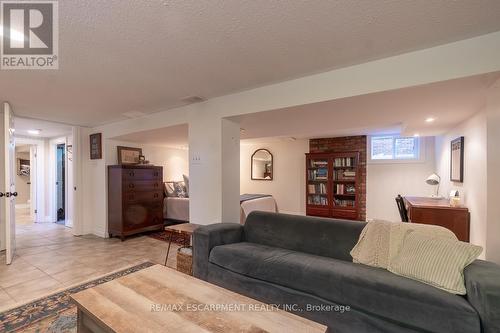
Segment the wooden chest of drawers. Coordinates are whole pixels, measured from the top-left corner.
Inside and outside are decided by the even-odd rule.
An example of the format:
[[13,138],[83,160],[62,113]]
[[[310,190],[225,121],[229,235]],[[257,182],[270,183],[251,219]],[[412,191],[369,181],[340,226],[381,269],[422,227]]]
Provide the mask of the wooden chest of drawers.
[[123,240],[127,236],[146,231],[157,230],[163,229],[163,168],[158,166],[118,165],[108,166],[108,229],[109,237],[118,236]]

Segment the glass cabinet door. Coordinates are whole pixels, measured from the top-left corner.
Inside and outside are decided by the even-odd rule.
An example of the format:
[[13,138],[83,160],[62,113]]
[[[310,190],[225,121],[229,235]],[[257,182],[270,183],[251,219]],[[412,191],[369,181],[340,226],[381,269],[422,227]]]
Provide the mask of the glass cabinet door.
[[307,168],[307,201],[308,205],[327,206],[329,203],[328,183],[329,173],[329,162],[328,158],[319,158],[317,159],[308,159]]

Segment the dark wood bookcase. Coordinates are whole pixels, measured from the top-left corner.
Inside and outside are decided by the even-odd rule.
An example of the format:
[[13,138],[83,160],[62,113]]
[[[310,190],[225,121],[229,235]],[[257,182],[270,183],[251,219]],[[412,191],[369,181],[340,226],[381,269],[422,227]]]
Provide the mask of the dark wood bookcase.
[[311,216],[329,217],[336,218],[358,220],[360,219],[359,208],[359,201],[360,187],[359,152],[342,152],[340,153],[310,153],[306,154],[306,215]]

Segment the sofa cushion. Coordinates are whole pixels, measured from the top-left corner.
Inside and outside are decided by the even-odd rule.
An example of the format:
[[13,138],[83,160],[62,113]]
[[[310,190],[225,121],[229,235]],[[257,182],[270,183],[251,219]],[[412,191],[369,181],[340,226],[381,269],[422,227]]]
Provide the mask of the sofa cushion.
[[247,242],[233,244],[218,246],[211,250],[209,261],[213,264],[246,276],[305,292],[339,304],[348,305],[355,309],[418,328],[424,328],[431,332],[480,332],[479,315],[463,297],[451,294],[419,282],[395,275],[385,270],[335,259]]
[[322,256],[344,260],[353,261],[350,252],[357,242],[360,234],[367,222],[361,222],[324,218],[282,214],[266,212],[254,211],[248,216],[244,226],[244,241],[270,246]]

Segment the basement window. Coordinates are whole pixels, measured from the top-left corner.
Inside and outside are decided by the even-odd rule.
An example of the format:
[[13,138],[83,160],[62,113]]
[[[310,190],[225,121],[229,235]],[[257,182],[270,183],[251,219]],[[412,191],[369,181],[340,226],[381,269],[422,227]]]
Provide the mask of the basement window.
[[370,139],[370,159],[374,161],[382,161],[401,160],[405,161],[412,160],[420,160],[420,143],[418,137],[403,137],[396,135],[384,135],[382,136],[372,136]]

